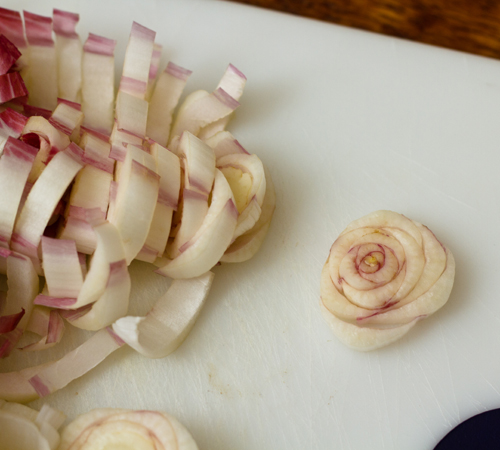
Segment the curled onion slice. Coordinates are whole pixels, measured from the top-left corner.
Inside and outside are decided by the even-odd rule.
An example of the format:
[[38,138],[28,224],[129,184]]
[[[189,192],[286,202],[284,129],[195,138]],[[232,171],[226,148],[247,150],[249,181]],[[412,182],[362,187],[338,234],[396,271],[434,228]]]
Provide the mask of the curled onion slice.
[[201,226],[194,236],[180,248],[181,254],[159,269],[155,272],[173,278],[190,278],[199,276],[212,268],[220,259],[231,242],[237,222],[238,214],[234,201],[234,197],[228,182],[220,171],[216,168],[216,173],[211,204]]
[[209,138],[204,140],[209,146],[213,148],[217,160],[222,157],[231,154],[250,154],[234,137],[230,132],[226,131],[220,131],[214,135]]
[[66,149],[70,143],[70,139],[66,134],[55,127],[45,118],[41,116],[33,116],[28,119],[22,133],[22,140],[40,149],[37,155],[31,172],[28,181],[34,183],[46,166],[51,156]]
[[64,414],[46,405],[38,412],[26,406],[16,403],[3,401],[0,405],[0,427],[1,433],[0,450],[54,450],[58,447],[60,440],[60,436],[58,430],[66,418]]
[[266,181],[263,164],[259,158],[255,155],[250,155],[237,153],[218,158],[217,166],[225,176],[229,183],[233,192],[239,213],[238,222],[232,239],[235,239],[252,228],[260,217],[266,189]]
[[[222,89],[230,95],[234,100],[239,101],[242,95],[247,79],[245,75],[233,65],[230,63],[217,87]],[[202,139],[206,139],[225,129],[232,115],[231,114],[209,124],[200,130],[198,136]]]
[[269,171],[264,167],[266,183],[266,190],[263,203],[261,209],[261,213],[259,218],[253,227],[235,239],[220,259],[221,262],[232,263],[243,262],[253,257],[260,248],[266,236],[269,229],[276,205],[276,198],[274,186]]
[[184,175],[181,222],[174,239],[169,246],[167,250],[170,258],[174,258],[180,254],[180,249],[188,240],[192,238],[199,229],[208,211],[208,198],[214,182],[215,174],[215,156],[212,148],[204,143],[189,132],[184,132],[179,142],[178,151],[184,167]]
[[47,166],[35,183],[28,196],[14,228],[14,233],[12,239],[12,248],[35,259],[38,257],[37,249],[44,231],[58,202],[73,179],[83,166],[75,155],[73,146],[78,148],[75,144],[71,144],[64,152],[57,153]]
[[160,182],[160,178],[156,171],[156,165],[153,157],[143,150],[130,145],[127,149],[127,154],[121,170],[115,204],[112,211],[112,215],[108,214],[110,222],[116,226],[123,241],[127,263],[130,264],[144,246],[150,229],[158,197]]
[[0,335],[0,357],[7,357],[17,344],[26,329],[29,322],[35,298],[39,290],[39,279],[30,258],[15,252],[9,251],[6,260],[6,268],[8,288],[5,304],[2,313],[6,317],[16,313],[23,312],[14,329],[4,334]]
[[138,352],[150,358],[163,358],[177,349],[187,336],[194,324],[208,295],[214,276],[211,271],[198,277],[187,280],[174,280],[165,295],[158,300],[152,310],[144,317],[126,316],[116,321],[113,325],[113,329],[118,336]]
[[49,308],[42,306],[35,306],[33,310],[28,324],[26,330],[37,334],[41,337],[38,341],[20,348],[24,351],[35,351],[48,349],[59,343],[64,333],[65,328],[63,319],[57,310],[52,310]]
[[73,380],[83,375],[100,363],[110,354],[122,346],[124,342],[108,327],[99,331],[78,347],[68,353],[58,360],[13,372],[0,373],[0,399],[25,403],[50,394],[64,387]]
[[[130,287],[130,279],[127,271],[123,269],[125,258],[125,252],[121,237],[116,227],[112,224],[102,219],[99,210],[93,210],[89,215],[93,212],[95,216],[89,218],[97,239],[96,249],[92,257],[88,273],[76,299],[67,309],[77,309],[95,302],[94,306],[100,310],[101,306],[106,309],[106,313],[100,318],[91,316],[98,322],[111,320],[108,324],[125,313],[128,307],[128,295]],[[73,325],[84,324],[83,328],[89,329],[88,317],[80,322],[73,321]],[[107,309],[105,305],[106,300],[111,301]],[[119,292],[125,295],[119,296],[114,296]],[[102,299],[98,306],[95,305]],[[61,308],[65,305],[61,304]]]
[[9,137],[6,143],[2,157],[0,159],[0,192],[2,192],[0,199],[0,246],[8,248],[10,243],[18,210],[28,177],[35,159],[37,151],[35,148],[18,140]]
[[171,227],[173,212],[177,209],[179,197],[181,171],[179,158],[173,153],[156,143],[150,146],[151,153],[155,160],[160,181],[158,197],[150,229],[145,244],[137,256],[136,259],[152,263],[164,254]]
[[170,135],[169,148],[174,147],[173,140],[181,135],[183,132],[188,131],[195,135],[204,127],[216,121],[229,115],[239,106],[239,102],[232,97],[222,88],[218,88],[214,92],[210,93],[202,90],[194,92],[188,96],[180,107],[172,127]]
[[433,313],[443,306],[449,298],[454,280],[455,265],[452,253],[442,245],[428,228],[399,214],[389,211],[376,211],[354,222],[346,228],[333,245],[321,276],[321,303],[324,316],[339,339],[351,348],[366,351],[388,345],[407,333],[417,321]]
[[62,430],[59,450],[89,450],[98,448],[104,450],[120,449],[125,450],[153,450],[197,450],[197,445],[185,427],[173,417],[163,412],[151,411],[144,410],[140,411],[107,408],[105,409],[96,409],[80,416]]

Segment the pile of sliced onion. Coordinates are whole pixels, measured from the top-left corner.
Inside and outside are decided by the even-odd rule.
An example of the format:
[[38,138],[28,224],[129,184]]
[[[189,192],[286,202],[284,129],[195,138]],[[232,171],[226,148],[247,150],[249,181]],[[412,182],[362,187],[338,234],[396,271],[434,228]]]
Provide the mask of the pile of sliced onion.
[[[7,275],[7,289],[0,290],[0,357],[52,348],[60,343],[68,325],[96,332],[90,339],[58,359],[17,371],[0,373],[0,398],[23,402],[48,395],[88,371],[125,343],[148,357],[164,357],[176,349],[190,331],[208,295],[214,274],[209,271],[220,262],[241,262],[256,254],[267,232],[275,206],[274,188],[270,176],[258,156],[248,153],[225,128],[242,95],[247,77],[230,64],[213,92],[195,91],[178,105],[191,72],[169,61],[164,71],[159,73],[161,46],[155,42],[155,32],[134,22],[125,54],[122,75],[115,95],[115,40],[90,34],[83,44],[76,31],[79,15],[55,9],[52,17],[12,11],[0,7],[0,232],[0,274]],[[175,279],[168,290],[145,317],[128,316],[131,281],[128,267],[134,259],[151,263],[158,274]]]
[[390,211],[377,211],[351,223],[340,235],[332,246],[321,276],[321,310],[336,336],[346,345],[357,350],[366,351],[382,347],[396,341],[404,335],[420,320],[437,311],[447,302],[452,289],[455,273],[455,262],[452,254],[427,227],[400,214]]

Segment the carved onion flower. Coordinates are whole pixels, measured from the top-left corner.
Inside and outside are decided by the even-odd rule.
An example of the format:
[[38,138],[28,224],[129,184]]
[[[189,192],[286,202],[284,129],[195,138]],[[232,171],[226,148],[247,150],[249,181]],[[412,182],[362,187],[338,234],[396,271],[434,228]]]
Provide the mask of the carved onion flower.
[[390,211],[377,211],[351,223],[341,234],[332,246],[321,276],[321,310],[336,336],[346,345],[357,350],[368,351],[390,344],[404,335],[420,320],[435,312],[445,304],[451,292],[455,273],[455,263],[452,253],[441,244],[427,227],[400,214]]

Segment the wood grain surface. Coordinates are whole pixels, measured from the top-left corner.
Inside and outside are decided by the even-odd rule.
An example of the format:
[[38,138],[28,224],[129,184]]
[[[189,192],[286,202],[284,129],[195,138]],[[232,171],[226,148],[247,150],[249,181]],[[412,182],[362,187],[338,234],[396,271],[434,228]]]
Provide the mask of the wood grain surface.
[[232,0],[238,2],[339,24],[457,50],[500,59],[500,1],[496,0]]

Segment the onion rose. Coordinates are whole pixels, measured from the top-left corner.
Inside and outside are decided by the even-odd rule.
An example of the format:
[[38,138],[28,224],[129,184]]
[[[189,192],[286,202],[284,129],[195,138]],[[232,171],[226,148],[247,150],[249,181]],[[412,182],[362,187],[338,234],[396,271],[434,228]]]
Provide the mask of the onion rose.
[[395,341],[404,335],[421,319],[435,312],[445,304],[452,290],[455,272],[455,263],[452,253],[441,244],[427,227],[400,214],[390,211],[376,211],[350,224],[333,244],[321,275],[321,310],[336,336],[346,345],[356,350],[367,351],[382,347]]
[[124,450],[131,449],[138,450],[142,449],[169,450],[198,450],[197,446],[191,435],[183,425],[172,416],[163,412],[142,410],[136,411],[123,409],[106,408],[93,410],[78,417],[61,432],[61,443],[57,450],[83,450],[100,449],[105,450],[120,449]]

